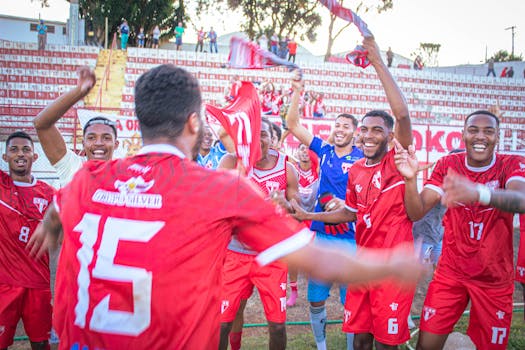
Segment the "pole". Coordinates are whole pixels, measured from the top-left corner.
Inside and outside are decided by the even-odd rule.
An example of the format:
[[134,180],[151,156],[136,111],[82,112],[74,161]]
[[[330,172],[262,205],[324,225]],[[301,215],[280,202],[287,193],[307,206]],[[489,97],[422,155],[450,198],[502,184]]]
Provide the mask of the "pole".
[[105,43],[104,48],[107,49],[108,47],[108,17],[105,17]]
[[516,26],[512,26],[504,29],[507,30],[511,30],[512,36],[512,46],[511,57],[514,57],[514,44],[515,32]]

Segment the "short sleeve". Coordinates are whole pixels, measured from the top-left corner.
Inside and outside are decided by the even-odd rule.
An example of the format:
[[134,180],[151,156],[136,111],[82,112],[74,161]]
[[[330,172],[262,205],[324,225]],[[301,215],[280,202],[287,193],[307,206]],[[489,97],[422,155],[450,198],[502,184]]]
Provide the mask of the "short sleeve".
[[444,193],[442,189],[442,185],[447,172],[447,167],[444,161],[448,158],[445,156],[437,161],[436,165],[432,173],[430,178],[426,182],[424,187],[434,191],[438,193],[439,195],[443,196]]
[[517,158],[513,158],[513,161],[508,165],[510,166],[512,170],[511,170],[507,179],[505,182],[505,188],[509,182],[514,181],[520,181],[525,182],[525,157],[519,156],[515,157]]
[[82,167],[83,163],[83,158],[79,156],[72,151],[68,149],[66,153],[63,158],[53,165],[57,173],[59,180],[60,187],[64,187],[70,182],[77,171]]
[[345,203],[349,210],[353,212],[357,212],[357,199],[354,182],[351,170],[348,175],[348,179],[346,193]]
[[324,150],[323,149],[323,148],[328,146],[329,148],[329,145],[324,142],[323,141],[323,140],[316,136],[315,135],[309,147],[309,149],[316,153],[320,158]]

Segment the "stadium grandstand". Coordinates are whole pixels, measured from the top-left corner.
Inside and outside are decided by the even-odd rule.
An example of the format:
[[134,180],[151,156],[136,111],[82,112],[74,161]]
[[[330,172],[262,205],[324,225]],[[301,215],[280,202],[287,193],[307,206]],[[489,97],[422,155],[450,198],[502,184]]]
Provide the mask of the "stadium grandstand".
[[[0,105],[1,141],[12,131],[20,129],[35,135],[31,121],[43,107],[76,84],[76,69],[84,65],[96,68],[98,88],[61,119],[58,125],[71,149],[80,150],[81,138],[77,109],[95,110],[99,113],[113,114],[117,118],[125,118],[120,122],[121,129],[122,147],[117,155],[132,154],[137,147],[138,129],[135,122],[128,120],[134,113],[134,86],[137,79],[144,71],[161,64],[170,63],[186,68],[199,79],[205,103],[224,105],[224,92],[233,76],[238,75],[244,80],[260,83],[270,81],[278,88],[288,89],[289,73],[283,67],[264,70],[243,70],[226,68],[227,52],[216,54],[172,50],[128,48],[127,52],[112,49],[104,50],[90,46],[49,45],[44,52],[38,52],[37,44],[0,40]],[[432,161],[449,150],[460,146],[460,132],[464,116],[476,109],[487,108],[498,103],[502,112],[500,151],[524,153],[525,146],[525,80],[487,77],[470,74],[458,74],[431,69],[420,71],[396,67],[391,70],[408,100],[414,124],[414,134],[420,160]],[[307,90],[323,93],[327,115],[325,119],[304,119],[305,124],[316,134],[326,137],[330,129],[329,119],[344,111],[359,116],[371,109],[388,109],[388,105],[373,68],[363,69],[344,63],[321,62],[304,56],[298,58],[298,65],[302,68]],[[36,175],[53,182],[54,170],[42,156],[35,166]],[[296,144],[291,136],[287,140],[287,147],[295,148]],[[281,120],[275,115],[275,121]]]

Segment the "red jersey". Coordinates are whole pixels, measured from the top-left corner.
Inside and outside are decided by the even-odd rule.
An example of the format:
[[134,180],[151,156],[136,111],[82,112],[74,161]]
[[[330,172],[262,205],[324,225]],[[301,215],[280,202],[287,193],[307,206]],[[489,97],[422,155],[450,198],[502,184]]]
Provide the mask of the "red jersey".
[[41,220],[49,204],[52,200],[54,191],[52,187],[41,181],[35,180],[31,183],[14,182],[7,173],[0,170],[0,283],[27,288],[50,288],[49,258],[46,253],[42,259],[36,260],[29,256],[26,247],[28,241]]
[[[277,158],[274,166],[270,169],[260,169],[254,166],[249,179],[261,190],[262,194],[265,198],[269,198],[270,193],[276,191],[281,191],[286,194],[287,183],[286,164],[287,156],[273,149],[268,149],[269,154]],[[256,252],[251,249],[240,241],[234,236],[228,246],[228,249],[239,253],[256,255]]]
[[[481,282],[495,287],[508,284],[513,278],[513,214],[477,203],[470,205],[459,203],[458,207],[448,209],[443,218],[444,233],[442,254],[435,274],[445,274],[449,278]],[[442,157],[437,163],[433,172],[425,187],[442,194],[441,186],[449,168],[462,175],[474,182],[484,184],[492,189],[504,188],[511,177],[515,177],[525,181],[525,170],[520,168],[520,163],[525,166],[525,159],[521,156],[496,154],[491,165],[481,168],[474,168],[466,165],[466,153],[459,153]]]
[[346,203],[352,211],[357,212],[357,216],[355,236],[357,245],[370,248],[391,248],[403,242],[413,242],[412,227],[412,221],[407,217],[404,201],[405,184],[394,163],[394,148],[383,157],[379,163],[370,166],[366,165],[366,158],[361,159],[354,163],[348,172],[348,181]]
[[[300,202],[301,207],[307,211],[312,212],[315,210],[315,203],[316,203],[319,185],[319,178],[316,165],[314,168],[314,164],[312,160],[313,156],[310,157],[312,165],[310,169],[306,170],[302,169],[299,164],[295,165],[299,175],[298,184],[298,190],[301,203]],[[312,150],[308,152],[313,153]]]
[[519,217],[520,232],[519,245],[518,255],[516,265],[516,281],[521,283],[525,283],[525,214],[520,214]]
[[311,238],[311,234],[292,218],[279,216],[272,205],[264,200],[244,179],[222,171],[209,171],[186,159],[177,148],[166,145],[145,146],[139,155],[129,158],[106,162],[95,161],[87,162],[70,184],[58,192],[56,201],[63,227],[64,239],[57,273],[56,299],[62,301],[55,304],[54,323],[62,349],[87,346],[91,349],[210,349],[218,348],[220,321],[219,316],[221,273],[227,245],[233,234],[261,253],[255,258],[262,264],[268,263],[287,253],[282,240],[292,240],[292,250],[302,248]]

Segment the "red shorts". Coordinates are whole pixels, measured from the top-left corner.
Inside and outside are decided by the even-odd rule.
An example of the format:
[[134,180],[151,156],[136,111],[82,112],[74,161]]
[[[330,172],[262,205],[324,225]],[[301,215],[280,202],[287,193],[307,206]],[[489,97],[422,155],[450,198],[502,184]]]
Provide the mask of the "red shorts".
[[398,345],[403,343],[410,339],[409,331],[407,321],[410,311],[415,289],[415,287],[401,287],[390,280],[386,280],[372,285],[361,287],[348,287],[346,297],[343,327],[343,332],[354,333],[371,333],[378,342],[388,345]]
[[513,307],[513,294],[514,286],[512,282],[507,286],[498,288],[483,286],[471,281],[455,281],[442,275],[435,275],[429,286],[423,307],[420,326],[420,330],[436,334],[450,334],[453,330],[454,326],[471,300],[470,318],[467,333],[478,349],[506,349],[510,329]]
[[228,250],[223,268],[222,279],[223,277],[223,285],[221,295],[222,304],[221,307],[221,322],[232,322],[235,318],[241,300],[249,298],[253,291],[253,286],[257,287],[264,309],[267,320],[271,322],[280,323],[284,323],[286,319],[286,298],[287,270],[286,265],[276,262],[270,264],[262,267],[255,261],[255,256],[238,253]]
[[23,319],[24,329],[31,342],[41,342],[49,339],[52,320],[51,294],[50,289],[33,289],[13,286],[4,284],[0,284],[0,349],[5,348],[12,345],[17,325],[20,319]]
[[517,261],[516,266],[516,270],[515,279],[519,282],[525,284],[525,214],[520,214],[520,240]]

